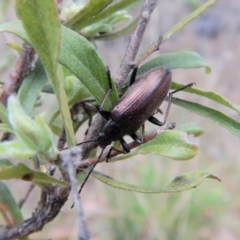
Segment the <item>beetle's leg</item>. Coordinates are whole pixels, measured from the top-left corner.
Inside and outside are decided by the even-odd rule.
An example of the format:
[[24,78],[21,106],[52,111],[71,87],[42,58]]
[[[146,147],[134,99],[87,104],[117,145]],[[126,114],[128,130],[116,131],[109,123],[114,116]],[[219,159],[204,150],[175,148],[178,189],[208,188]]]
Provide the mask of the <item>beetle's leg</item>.
[[159,126],[163,126],[166,123],[168,116],[171,105],[172,99],[173,94],[180,91],[185,89],[185,88],[190,87],[195,84],[193,83],[189,83],[191,84],[188,84],[174,91],[169,93],[168,105],[167,108],[166,113],[164,119],[164,121],[162,122],[155,118],[156,117],[151,116],[148,118],[148,122],[149,121],[154,124]]
[[111,112],[104,110],[103,110],[101,106],[97,105],[95,105],[96,108],[98,112],[104,119],[109,120],[110,118],[110,116]]
[[127,144],[123,138],[122,138],[119,140],[125,152],[125,153],[129,153],[130,151],[128,144]]
[[145,130],[145,124],[143,124],[142,127],[142,134],[141,138],[142,144],[144,142],[144,138]]
[[158,113],[163,114],[162,110],[160,108],[155,112]]
[[135,81],[138,68],[138,65],[135,65],[132,71],[130,79],[130,83],[129,86],[131,86],[134,82]]
[[[89,128],[92,122],[92,115],[97,112],[95,108],[87,103],[95,102],[95,100],[94,100],[88,99],[90,100],[86,100],[75,103],[71,108],[71,117],[74,123],[75,122],[79,121],[77,117],[80,112],[80,108],[82,108],[85,113],[88,117],[88,129]],[[87,128],[85,135],[87,134],[88,130]]]
[[88,122],[88,126],[89,128],[92,122],[92,116],[91,111],[88,106],[84,101],[82,104],[83,109],[88,117],[89,118]]
[[145,54],[144,55],[142,58],[143,59],[140,59],[133,69],[130,79],[130,83],[129,86],[131,86],[134,82],[136,78],[138,67],[146,58],[154,52],[159,50],[159,46],[160,46],[162,41],[162,37],[160,35],[158,42],[154,45],[152,49],[150,49],[150,51]]
[[112,85],[111,78],[111,74],[109,69],[107,65],[107,74],[109,85],[109,89],[113,90],[112,89]]
[[108,162],[108,160],[110,157],[112,150],[113,150],[120,153],[125,154],[127,153],[125,152],[120,150],[113,147],[112,146],[109,150],[108,154],[106,156],[106,162]]
[[185,89],[186,88],[193,86],[195,83],[190,83],[174,91],[169,93],[168,105],[167,108],[163,123],[161,124],[164,125],[166,123],[170,108],[172,100],[172,98],[173,94],[180,91]]
[[151,115],[148,119],[148,121],[149,121],[154,124],[160,126],[164,125],[164,122],[159,121],[158,119],[152,116]]
[[86,134],[87,136],[88,130],[92,122],[92,116],[91,111],[88,106],[84,101],[82,104],[83,109],[88,117],[89,118],[88,123],[88,128],[85,132],[85,136]]
[[134,141],[138,143],[138,144],[142,144],[142,140],[134,133],[130,135]]

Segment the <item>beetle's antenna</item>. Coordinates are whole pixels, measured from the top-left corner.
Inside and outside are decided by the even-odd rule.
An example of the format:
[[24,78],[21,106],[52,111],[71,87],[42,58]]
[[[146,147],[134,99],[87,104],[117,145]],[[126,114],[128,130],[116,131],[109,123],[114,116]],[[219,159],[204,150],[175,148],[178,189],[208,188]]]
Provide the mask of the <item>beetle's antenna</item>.
[[82,144],[86,143],[93,142],[97,141],[97,139],[98,138],[86,141],[76,144],[76,146],[82,145]]
[[[88,179],[95,167],[99,162],[103,153],[103,152],[105,148],[103,148],[97,160],[94,164],[93,166],[88,173],[81,186],[79,190],[78,194],[80,194],[84,186]],[[72,206],[73,208],[73,205]]]
[[106,100],[110,94],[112,90],[113,89],[109,89],[109,90],[104,98],[104,101],[103,99],[102,103],[100,107],[102,108]]
[[109,68],[107,66],[107,74],[109,85],[109,90],[104,98],[104,101],[103,99],[102,103],[100,107],[102,108],[106,100],[110,94],[112,90],[111,76]]

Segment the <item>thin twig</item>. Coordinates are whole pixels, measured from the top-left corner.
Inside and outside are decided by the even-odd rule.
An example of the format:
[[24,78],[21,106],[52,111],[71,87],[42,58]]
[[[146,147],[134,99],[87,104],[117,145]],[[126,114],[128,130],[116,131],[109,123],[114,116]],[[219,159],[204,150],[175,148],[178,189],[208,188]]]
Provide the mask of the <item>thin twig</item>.
[[28,189],[28,190],[25,195],[24,198],[19,201],[18,205],[20,209],[21,209],[24,204],[32,191],[34,189],[35,185],[33,184],[31,184]]
[[75,208],[79,226],[78,227],[79,233],[78,231],[78,236],[79,240],[86,240],[90,239],[90,234],[87,225],[84,215],[83,209],[81,204],[78,192],[75,175],[76,171],[76,169],[75,165],[79,162],[80,150],[79,148],[75,147],[64,152],[61,157],[67,167],[70,180],[72,194]]
[[125,53],[125,55],[118,71],[115,77],[114,78],[115,81],[120,88],[123,83],[124,83],[124,79],[126,78],[129,73],[131,69],[136,56],[146,28],[150,18],[150,16],[156,5],[157,0],[145,0],[142,6],[141,11],[140,17],[138,23],[134,32],[131,36],[130,39],[129,44]]
[[0,226],[0,240],[7,240],[18,239],[24,236],[26,236],[34,232],[41,230],[44,226],[44,225],[52,220],[58,215],[60,210],[68,198],[69,193],[70,191],[70,187],[66,188],[59,187],[55,187],[49,194],[48,192],[48,201],[45,206],[44,206],[40,209],[36,210],[31,217],[23,222],[12,227],[6,226]]
[[26,76],[31,72],[34,67],[36,56],[35,50],[28,44],[24,43],[20,57],[14,67],[11,71],[9,75],[9,78],[4,85],[1,93],[0,100],[2,104],[7,105],[7,100],[10,95],[17,92]]
[[38,209],[42,209],[44,206],[45,205],[46,205],[48,198],[48,192],[43,189],[41,189],[40,199],[38,203]]

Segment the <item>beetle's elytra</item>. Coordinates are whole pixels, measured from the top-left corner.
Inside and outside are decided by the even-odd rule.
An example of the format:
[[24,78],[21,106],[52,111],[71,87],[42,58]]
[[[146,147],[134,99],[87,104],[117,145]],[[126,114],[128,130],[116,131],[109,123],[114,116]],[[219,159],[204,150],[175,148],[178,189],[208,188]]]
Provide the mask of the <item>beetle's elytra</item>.
[[153,69],[142,76],[137,82],[133,83],[126,93],[122,97],[112,110],[110,117],[116,122],[117,122],[125,134],[131,134],[136,132],[144,123],[147,120],[155,113],[164,100],[168,93],[171,83],[171,71],[164,67],[161,68]]

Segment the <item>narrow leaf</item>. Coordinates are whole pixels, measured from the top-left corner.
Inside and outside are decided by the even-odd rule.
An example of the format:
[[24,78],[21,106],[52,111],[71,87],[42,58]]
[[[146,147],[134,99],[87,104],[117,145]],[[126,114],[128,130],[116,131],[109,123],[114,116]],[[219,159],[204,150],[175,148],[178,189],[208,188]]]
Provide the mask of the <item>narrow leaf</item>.
[[26,0],[16,0],[16,8],[19,15],[22,21],[23,26],[30,40],[32,45],[38,54],[44,66],[57,98],[61,112],[66,133],[67,141],[70,148],[75,145],[74,135],[69,109],[68,107],[66,94],[64,90],[59,68],[57,64],[59,54],[59,50],[61,37],[61,31],[57,8],[56,8],[54,0],[45,0],[41,1],[35,0],[30,1]]
[[20,103],[16,97],[13,95],[8,98],[8,115],[11,126],[14,132],[18,139],[18,148],[14,149],[16,146],[10,145],[15,143],[13,141],[9,142],[4,142],[0,144],[0,150],[6,153],[11,154],[16,154],[17,150],[22,145],[23,149],[21,150],[27,150],[27,153],[38,154],[42,161],[48,161],[56,159],[57,153],[58,152],[56,148],[52,133],[49,127],[44,120],[43,115],[38,115],[35,120],[34,120],[26,114],[22,108]]
[[208,107],[192,102],[181,99],[175,98],[173,98],[172,103],[185,108],[196,113],[217,123],[239,137],[240,137],[240,123],[232,119],[218,111]]
[[34,0],[30,1],[26,0],[16,0],[16,7],[18,14],[20,17],[25,30],[29,38],[31,39],[31,43],[36,51],[43,62],[46,68],[53,67],[52,71],[55,71],[58,56],[60,33],[60,24],[58,18],[58,13],[54,1],[50,0],[41,0],[43,1]]
[[[168,39],[174,34],[181,30],[184,26],[188,24],[196,18],[198,17],[207,10],[210,6],[214,4],[217,0],[209,0],[209,1],[201,6],[189,15],[183,19],[175,25],[168,31],[163,35],[162,40],[163,41],[167,40]],[[158,45],[158,41],[154,42],[153,42],[149,48],[141,55],[141,58],[146,56],[152,47],[152,46],[156,46]]]
[[[233,110],[234,110],[240,114],[240,106],[237,105],[232,103],[232,102],[227,99],[216,93],[211,91],[207,91],[203,89],[195,87],[190,87],[192,88],[186,88],[184,91],[197,94],[198,95],[205,97],[212,100],[216,102]],[[184,84],[180,84],[175,82],[172,82],[172,84],[171,88],[174,89],[178,89],[185,85]]]
[[168,130],[159,134],[157,137],[150,141],[146,143],[141,145],[135,150],[136,154],[144,154],[151,153],[164,155],[171,158],[175,160],[187,160],[192,158],[196,155],[198,151],[198,147],[196,144],[190,143],[188,139],[187,138],[187,134],[184,132],[177,130]]
[[175,129],[185,132],[189,135],[191,135],[191,134],[195,136],[193,137],[197,137],[203,134],[204,132],[204,130],[200,127],[194,123],[186,123],[188,124],[181,125],[176,127]]
[[30,115],[34,107],[34,105],[41,92],[44,85],[47,81],[47,77],[43,67],[39,60],[38,60],[34,69],[27,77],[23,82],[23,83],[20,88],[18,94],[18,98],[21,103],[22,106],[26,113]]
[[23,220],[23,218],[20,210],[16,202],[6,184],[1,181],[0,182],[0,211],[2,215],[7,222],[7,223],[9,226],[13,226],[18,223],[21,223]]
[[43,188],[47,188],[53,184],[64,187],[68,187],[68,183],[65,182],[52,177],[45,173],[39,171],[33,170],[21,163],[18,164],[18,165],[0,168],[0,179],[3,180],[17,179],[32,182],[39,186]]
[[37,154],[37,150],[35,151],[31,149],[27,146],[22,143],[23,142],[17,141],[5,141],[0,144],[0,159],[7,158],[8,158],[27,159]]
[[0,123],[0,130],[5,132],[9,132],[13,133],[13,130],[9,124]]
[[170,69],[174,69],[185,68],[183,69],[190,68],[205,68],[205,72],[210,72],[210,68],[202,57],[197,53],[184,51],[184,52],[173,53],[169,54],[163,54],[159,56],[154,58],[141,66],[138,70],[137,76],[138,74],[138,76],[146,72],[155,68],[164,66],[169,68]]
[[114,179],[104,174],[95,171],[92,173],[93,177],[94,177],[106,184],[113,187],[120,189],[137,192],[142,193],[147,193],[151,194],[158,193],[174,193],[188,190],[196,187],[200,184],[207,178],[211,178],[220,181],[220,179],[216,176],[206,171],[197,171],[183,174],[175,178],[168,186],[155,188],[149,187],[138,186],[121,182]]
[[[64,27],[62,29],[62,42],[59,62],[64,66],[78,78],[87,88],[93,95],[96,99],[100,105],[109,89],[109,83],[106,66],[104,64],[91,44],[86,39],[75,32]],[[109,97],[104,105],[105,109],[110,109],[117,100],[118,98],[116,89],[114,84],[112,83],[113,89]]]
[[126,159],[137,154],[145,154],[152,153],[166,156],[175,160],[188,160],[192,158],[196,155],[198,151],[198,147],[196,144],[190,143],[185,132],[178,130],[166,130],[157,135],[155,138],[139,146],[136,150],[129,153],[130,154],[125,154],[118,157],[109,159],[108,161],[111,162]]
[[16,35],[25,41],[29,43],[31,43],[28,36],[27,35],[22,25],[21,21],[17,21],[19,20],[15,21],[14,21],[2,23],[0,25],[0,32],[7,32],[12,33]]
[[97,40],[112,40],[120,37],[131,31],[136,25],[139,19],[139,17],[137,18],[132,21],[125,27],[119,30],[108,34],[104,34],[99,36],[94,36],[94,39]]
[[2,122],[8,124],[9,123],[8,119],[7,110],[5,106],[0,102],[0,118]]
[[0,168],[4,167],[5,166],[13,166],[13,163],[7,159],[1,159],[0,162]]
[[217,0],[210,0],[198,8],[193,12],[189,15],[183,19],[170,29],[169,31],[165,33],[163,37],[163,41],[164,41],[170,38],[170,36],[176,33],[181,30],[184,26],[188,24],[192,21],[198,17],[207,10],[210,6],[214,4]]
[[96,15],[90,15],[93,17],[89,17],[84,20],[86,21],[78,22],[74,28],[75,29],[81,29],[92,24],[104,19],[107,17],[108,17],[113,14],[117,11],[124,9],[130,5],[136,2],[136,0],[121,0],[113,4],[106,8],[102,11],[100,12]]
[[75,30],[79,29],[79,26],[81,26],[81,23],[88,19],[92,16],[94,16],[96,15],[104,9],[108,5],[113,1],[111,0],[100,0],[102,1],[96,0],[89,0],[89,2],[82,8],[70,19],[66,21],[65,25],[70,27]]

